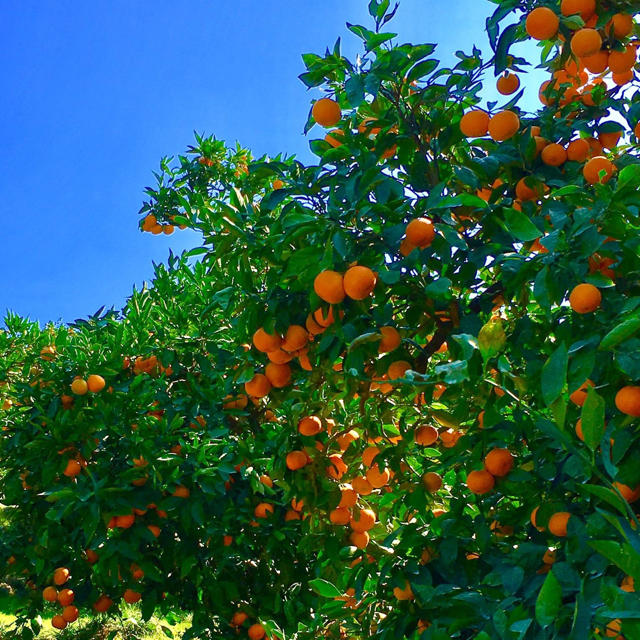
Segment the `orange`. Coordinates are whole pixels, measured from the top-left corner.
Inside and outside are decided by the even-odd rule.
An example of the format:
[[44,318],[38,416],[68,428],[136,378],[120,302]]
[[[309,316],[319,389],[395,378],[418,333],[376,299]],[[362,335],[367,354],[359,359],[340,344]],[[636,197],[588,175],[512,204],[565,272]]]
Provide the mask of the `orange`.
[[130,528],[134,524],[135,520],[135,515],[131,514],[121,515],[116,516],[115,525],[116,527],[126,529]]
[[53,576],[53,580],[55,585],[60,586],[66,583],[69,577],[70,573],[68,569],[63,567],[55,569]]
[[78,461],[73,459],[69,459],[66,466],[64,472],[63,470],[63,475],[70,477],[74,477],[80,474],[82,469],[82,465]]
[[276,334],[268,334],[261,326],[254,334],[252,340],[254,346],[261,352],[270,352],[278,350],[282,343],[282,338]]
[[482,495],[491,491],[495,485],[494,477],[486,470],[476,470],[469,473],[467,477],[467,486],[471,492],[477,495]]
[[588,142],[584,139],[580,138],[570,142],[567,148],[567,156],[568,160],[576,162],[584,162],[588,157],[590,149]]
[[99,557],[97,553],[93,550],[88,548],[85,552],[85,557],[87,561],[91,564],[93,564],[98,561]]
[[79,612],[76,606],[67,606],[63,608],[62,615],[63,618],[68,624],[77,620],[79,616]]
[[380,448],[373,446],[367,447],[364,451],[362,455],[362,459],[364,466],[369,467],[372,465],[375,458],[380,452]]
[[568,16],[576,14],[579,14],[585,22],[596,12],[596,0],[562,0],[561,5],[561,12],[564,16]]
[[615,50],[610,52],[608,60],[609,69],[614,73],[619,74],[625,73],[632,69],[636,62],[636,49],[635,45],[628,45],[623,52]]
[[605,183],[613,176],[615,167],[609,159],[603,156],[596,156],[589,160],[585,165],[583,169],[583,175],[588,184]]
[[[532,178],[525,177],[520,179],[516,185],[515,192],[517,198],[521,201],[527,201],[538,200],[542,195],[544,191],[544,186],[538,183]],[[527,178],[534,186],[532,187],[527,184]]]
[[302,435],[307,436],[314,436],[322,431],[322,422],[320,418],[316,416],[308,416],[302,418],[298,423],[298,430]]
[[550,533],[559,537],[565,537],[567,534],[567,527],[571,514],[567,512],[556,512],[549,518],[548,527]]
[[174,491],[173,490],[172,496],[180,498],[188,498],[190,495],[190,490],[186,487],[182,485],[178,485]]
[[491,118],[489,124],[489,134],[493,140],[498,142],[505,141],[513,137],[518,132],[520,125],[520,120],[518,116],[515,112],[509,110],[505,110],[498,113]]
[[96,612],[103,613],[105,612],[112,606],[113,602],[109,597],[105,595],[101,595],[94,603],[93,607]]
[[612,637],[617,639],[615,640],[624,640],[623,636],[618,634],[620,633],[622,624],[620,619],[614,619],[607,624],[605,631],[605,637]]
[[376,520],[375,512],[370,509],[360,509],[358,516],[359,517],[351,516],[349,524],[354,531],[361,532],[368,531],[374,527]]
[[488,453],[484,461],[485,469],[492,475],[498,477],[506,476],[511,470],[514,464],[514,460],[512,454],[507,449],[501,448],[495,448]]
[[406,361],[396,361],[391,363],[387,371],[388,378],[392,380],[404,378],[406,371],[411,368],[411,364]]
[[408,581],[405,581],[405,588],[395,587],[394,586],[393,593],[397,600],[402,601],[409,600],[413,600],[415,597],[413,593],[410,585]]
[[273,505],[269,503],[260,503],[254,508],[254,513],[255,517],[260,518],[266,518],[273,513],[274,509]]
[[625,576],[622,581],[620,586],[621,590],[628,592],[635,592],[634,579],[632,576]]
[[337,525],[345,525],[349,524],[351,516],[349,509],[341,507],[337,507],[337,508],[330,511],[329,518],[331,523]]
[[355,546],[360,549],[365,549],[369,543],[370,539],[368,532],[363,532],[353,531],[350,536],[350,542]]
[[241,611],[236,611],[233,615],[231,619],[231,626],[240,626],[247,620],[248,616],[245,612]]
[[259,398],[265,397],[270,391],[272,386],[267,377],[263,374],[255,374],[252,379],[244,384],[244,387],[247,394],[252,397]]
[[249,627],[247,632],[250,640],[262,640],[265,636],[266,632],[263,626],[259,623],[255,623]]
[[71,384],[71,391],[76,395],[85,395],[88,390],[88,386],[86,381],[81,378],[75,378]]
[[389,326],[380,327],[380,333],[382,337],[379,344],[378,351],[380,353],[387,353],[392,351],[399,347],[401,343],[401,337],[398,331],[394,328]]
[[557,33],[559,26],[559,18],[552,10],[546,7],[539,7],[530,12],[527,16],[525,26],[527,34],[536,40],[548,40],[553,38]]
[[274,190],[278,190],[284,187],[284,183],[282,180],[275,178],[272,183],[272,187]]
[[615,481],[617,482],[613,482],[613,486],[619,491],[622,496],[628,503],[632,503],[636,501],[640,498],[640,485],[634,489],[622,483]]
[[287,468],[294,471],[303,468],[308,463],[306,452],[298,450],[295,450],[287,454],[286,459],[286,464]]
[[405,231],[407,241],[412,245],[421,249],[429,247],[435,237],[435,229],[431,221],[426,218],[417,218],[408,223]]
[[282,388],[288,385],[291,379],[291,369],[289,365],[285,363],[281,364],[270,362],[265,368],[265,375],[274,388]]
[[135,591],[131,589],[127,588],[124,592],[123,597],[124,601],[129,604],[132,604],[140,601],[142,597],[141,593]]
[[602,296],[598,288],[591,284],[587,283],[583,283],[576,286],[570,293],[569,300],[571,308],[577,313],[583,314],[595,311],[600,305],[602,300]]
[[72,589],[65,588],[60,591],[58,595],[58,601],[63,607],[72,604],[74,600],[75,595]]
[[500,94],[505,95],[510,95],[514,93],[519,89],[520,85],[520,81],[518,76],[510,72],[505,72],[497,81],[497,89]]
[[588,386],[594,387],[595,385],[593,381],[587,379],[581,386],[570,394],[570,400],[579,407],[583,406],[586,399]]
[[148,525],[147,528],[157,539],[160,536],[161,530],[159,526],[155,525]]
[[[311,312],[307,317],[305,323],[305,327],[309,333],[313,336],[320,335],[327,329],[322,326],[315,320],[314,316]],[[271,352],[274,353],[281,353],[286,355],[284,351],[279,350],[278,352]],[[268,353],[268,357],[273,361],[274,361],[269,354]]]
[[338,272],[330,270],[326,270],[319,273],[314,280],[314,291],[322,300],[331,304],[337,304],[343,301],[345,296],[343,281],[343,276]]
[[623,131],[621,128],[619,131],[607,132],[603,132],[598,134],[598,140],[604,149],[612,149],[616,147],[622,135]]
[[424,446],[429,446],[433,444],[437,441],[438,437],[438,431],[434,427],[426,425],[428,426],[422,426],[416,429],[414,433],[414,437],[416,444]]
[[326,128],[334,126],[341,120],[341,111],[340,107],[336,101],[329,98],[321,98],[315,102],[312,108],[312,117],[318,124]]
[[539,527],[536,520],[538,509],[539,511],[539,506],[536,506],[531,513],[530,518],[531,523],[534,527],[540,531],[543,531],[544,529],[543,527]]
[[632,69],[628,71],[623,73],[612,73],[612,81],[618,86],[623,86],[627,84],[632,81],[634,77],[634,73]]
[[640,417],[640,386],[633,386],[629,385],[621,388],[617,393],[615,397],[615,404],[619,411],[628,415],[636,417]]
[[633,19],[632,15],[623,13],[616,13],[611,20],[611,25],[613,26],[614,34],[617,39],[621,39],[625,38],[633,32]]
[[576,435],[578,439],[584,442],[584,434],[583,432],[581,419],[580,417],[576,423],[575,428]]
[[334,129],[325,135],[325,141],[330,145],[335,148],[336,148],[342,145],[344,141],[344,132],[339,129]]
[[337,508],[348,509],[356,505],[358,497],[357,493],[354,489],[350,488],[341,489],[341,498]]
[[368,267],[356,265],[348,269],[344,275],[343,284],[346,295],[355,300],[362,300],[369,296],[373,291],[375,287],[377,279],[376,274]]
[[640,122],[638,122],[635,127],[634,130],[634,134],[637,140],[640,140]]
[[305,328],[299,325],[290,325],[287,330],[284,337],[284,341],[282,344],[282,349],[289,352],[294,352],[300,350],[308,343],[309,335]]
[[549,166],[560,167],[567,159],[567,152],[561,144],[553,143],[545,146],[541,152],[541,158],[543,163]]
[[354,491],[359,495],[369,495],[373,492],[373,488],[370,482],[364,476],[360,476],[354,478],[351,482]]
[[[267,356],[271,363],[278,364],[278,365],[285,364],[289,362],[295,357],[293,354],[285,352],[281,349],[278,349],[274,351],[267,352]],[[320,332],[324,331],[324,329],[320,327]],[[265,375],[270,376],[265,370]]]
[[582,58],[593,55],[600,51],[603,43],[600,35],[597,30],[590,28],[582,28],[575,32],[572,37],[570,44],[573,54],[579,58]]
[[93,374],[88,376],[87,383],[88,390],[91,392],[96,393],[102,390],[105,386],[105,381],[103,377],[97,374]]
[[432,493],[437,491],[442,488],[443,483],[442,478],[438,473],[432,472],[426,472],[422,477],[422,481],[425,487],[428,491]]
[[365,477],[374,489],[379,489],[387,485],[391,477],[390,470],[386,468],[381,472],[377,464],[373,464],[366,472]]
[[458,441],[462,437],[462,432],[453,430],[447,430],[440,433],[439,436],[442,442],[442,446],[446,448],[451,448],[455,447]]
[[53,616],[51,622],[52,627],[53,627],[60,630],[65,629],[68,623],[67,622],[64,618],[63,616],[58,614],[58,615]]
[[489,125],[490,117],[488,113],[482,110],[473,110],[464,114],[460,122],[460,131],[467,137],[482,137],[487,134]]
[[[333,312],[333,308],[334,307],[330,306],[326,315],[326,317],[322,308],[318,308],[313,315],[315,320],[321,327],[326,328],[332,325],[335,321]],[[341,319],[344,314],[341,310],[340,315]]]
[[341,450],[341,451],[345,451],[353,441],[358,440],[359,436],[358,432],[354,430],[351,430],[345,434],[338,436],[336,440]]
[[581,59],[582,64],[593,74],[599,74],[603,73],[608,69],[609,63],[609,52],[606,50],[600,50],[590,55],[582,58]]
[[43,591],[43,600],[50,602],[56,602],[58,597],[58,593],[56,589],[51,586],[47,586]]
[[347,472],[348,468],[346,464],[343,460],[341,455],[337,454],[333,454],[328,457],[330,465],[327,469],[329,476],[339,481],[346,472]]

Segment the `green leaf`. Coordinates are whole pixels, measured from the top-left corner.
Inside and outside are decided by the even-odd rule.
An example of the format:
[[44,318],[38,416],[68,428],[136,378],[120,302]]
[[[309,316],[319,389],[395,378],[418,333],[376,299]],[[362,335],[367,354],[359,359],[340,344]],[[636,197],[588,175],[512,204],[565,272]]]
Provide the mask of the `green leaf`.
[[309,581],[309,585],[314,592],[322,597],[329,598],[334,598],[342,595],[335,585],[323,579],[318,578],[313,580]]
[[548,407],[561,395],[566,383],[568,360],[568,351],[565,343],[561,343],[548,359],[542,368],[541,377],[541,387],[543,400]]
[[505,223],[510,233],[517,239],[523,242],[535,240],[543,234],[530,220],[524,213],[512,208],[507,208],[505,214]]
[[640,165],[636,164],[632,164],[623,168],[619,173],[616,190],[619,191],[627,187],[634,188],[640,186]]
[[591,387],[589,387],[586,399],[581,412],[582,429],[585,443],[591,450],[595,450],[600,443],[604,434],[605,428],[605,400]]
[[495,66],[495,71],[496,75],[501,73],[508,68],[508,52],[511,45],[513,44],[518,27],[518,24],[512,24],[503,31],[499,39],[496,47]]
[[621,543],[609,540],[591,540],[587,542],[593,549],[616,565],[637,581],[640,580],[640,555],[627,543]]
[[622,342],[632,337],[640,328],[640,311],[636,311],[634,314],[628,317],[615,326],[611,331],[605,335],[599,345],[599,349],[607,350],[613,348]]
[[599,485],[587,484],[576,484],[576,489],[580,492],[588,493],[597,497],[619,511],[622,515],[626,517],[629,515],[625,502],[611,489]]
[[437,68],[438,64],[438,60],[432,59],[428,59],[418,63],[412,67],[407,76],[407,82],[410,83],[415,80],[419,80],[430,74],[433,70]]
[[535,615],[536,619],[541,626],[546,627],[555,621],[561,608],[562,591],[560,583],[552,571],[549,571],[536,600],[535,609]]

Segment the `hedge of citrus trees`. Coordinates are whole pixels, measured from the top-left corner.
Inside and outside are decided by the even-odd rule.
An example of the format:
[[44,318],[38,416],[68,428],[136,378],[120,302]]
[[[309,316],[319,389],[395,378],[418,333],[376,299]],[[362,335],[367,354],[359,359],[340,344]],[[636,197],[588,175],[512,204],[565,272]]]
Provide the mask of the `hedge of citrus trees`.
[[[452,68],[441,67],[430,44],[400,44],[386,25],[396,12],[388,0],[370,1],[370,27],[347,25],[364,45],[357,63],[342,56],[339,42],[323,55],[305,54],[302,81],[316,92],[306,127],[319,162],[308,166],[288,156],[254,159],[248,150],[201,136],[185,155],[165,160],[141,212],[141,229],[156,234],[187,226],[202,233],[203,245],[158,267],[152,285],[134,293],[125,307],[67,325],[44,327],[10,315],[0,336],[2,502],[5,506],[0,555],[4,575],[25,585],[27,603],[18,621],[23,638],[33,637],[43,612],[60,629],[89,613],[116,615],[122,602],[139,602],[144,616],[180,609],[194,613],[189,638],[318,638],[529,639],[640,638],[640,607],[633,581],[640,578],[640,547],[635,502],[640,495],[640,180],[636,2],[627,0],[499,0],[486,28],[494,55],[484,62],[476,47]],[[513,54],[512,44],[537,40],[548,79],[540,89],[540,108],[530,113],[518,106],[531,63]],[[503,100],[480,108],[483,84],[496,83]]]

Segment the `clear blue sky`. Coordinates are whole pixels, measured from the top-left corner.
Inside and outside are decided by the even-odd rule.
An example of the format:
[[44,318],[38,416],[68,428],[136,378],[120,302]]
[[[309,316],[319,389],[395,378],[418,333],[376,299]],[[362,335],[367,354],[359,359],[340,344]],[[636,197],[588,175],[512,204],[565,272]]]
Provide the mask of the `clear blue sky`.
[[[193,131],[212,133],[232,144],[237,140],[258,154],[284,151],[311,158],[302,130],[312,96],[298,79],[304,52],[321,52],[341,34],[347,53],[356,52],[357,40],[344,29],[345,21],[366,23],[366,0],[270,0],[194,0],[184,3],[166,0],[72,0],[57,2],[4,0],[0,32],[0,136],[3,148],[0,157],[0,215],[2,231],[0,315],[7,309],[40,321],[69,321],[95,312],[101,305],[121,307],[133,287],[152,277],[152,261],[166,260],[170,246],[176,253],[194,244],[198,236],[177,232],[170,237],[139,233],[136,224],[144,192],[161,157],[182,152],[193,139]],[[445,60],[457,49],[469,50],[472,42],[485,43],[484,20],[496,6],[481,0],[402,0],[398,16],[391,25],[403,41],[439,43],[438,51]]]

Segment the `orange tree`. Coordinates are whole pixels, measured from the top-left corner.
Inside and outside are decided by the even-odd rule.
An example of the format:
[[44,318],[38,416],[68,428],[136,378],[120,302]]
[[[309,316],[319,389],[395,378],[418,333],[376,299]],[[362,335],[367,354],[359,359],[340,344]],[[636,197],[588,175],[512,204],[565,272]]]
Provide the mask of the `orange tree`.
[[[253,159],[249,151],[201,136],[185,155],[165,160],[142,209],[141,229],[157,234],[188,226],[202,233],[203,245],[158,267],[152,285],[134,293],[123,310],[45,329],[11,315],[1,336],[3,533],[0,550],[6,574],[23,583],[28,597],[18,622],[23,637],[32,637],[44,605],[61,629],[84,611],[115,614],[121,601],[140,603],[144,617],[181,608],[193,612],[193,627],[184,637],[397,637],[505,639],[640,637],[640,610],[633,583],[640,575],[640,547],[634,503],[640,494],[638,419],[640,412],[639,162],[635,3],[630,0],[500,0],[486,26],[494,56],[484,63],[476,47],[452,68],[440,67],[432,45],[399,44],[384,28],[396,12],[388,0],[371,0],[372,28],[348,25],[365,47],[356,63],[343,57],[339,42],[323,56],[306,54],[303,83],[324,93],[312,106],[306,131],[328,130],[310,143],[319,163],[307,166],[291,157]],[[518,106],[529,62],[510,53],[513,43],[537,39],[549,78],[540,89],[541,109],[532,113]],[[493,72],[505,103],[479,107],[484,81]]]

